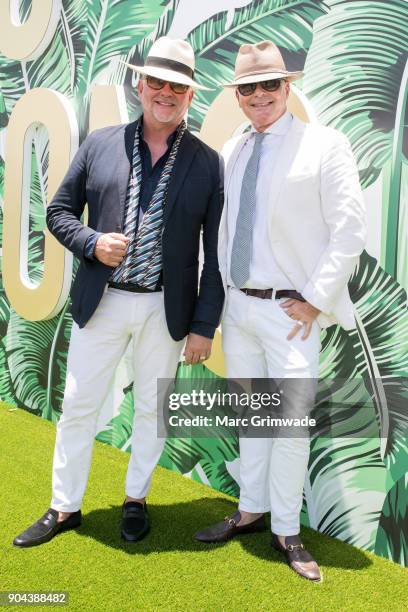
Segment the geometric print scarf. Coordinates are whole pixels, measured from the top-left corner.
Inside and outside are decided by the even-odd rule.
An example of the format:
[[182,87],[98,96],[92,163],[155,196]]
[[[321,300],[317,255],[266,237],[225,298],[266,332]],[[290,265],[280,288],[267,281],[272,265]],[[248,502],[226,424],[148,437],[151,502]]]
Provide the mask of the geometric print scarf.
[[115,268],[110,280],[119,283],[137,284],[152,290],[156,288],[162,269],[162,248],[161,241],[163,221],[163,215],[169,182],[181,139],[186,129],[185,121],[183,120],[178,127],[175,140],[152,197],[135,237],[135,232],[139,215],[139,199],[142,174],[141,158],[139,150],[139,129],[136,130],[134,143],[132,171],[125,203],[125,213],[124,234],[130,239],[125,257],[119,266]]

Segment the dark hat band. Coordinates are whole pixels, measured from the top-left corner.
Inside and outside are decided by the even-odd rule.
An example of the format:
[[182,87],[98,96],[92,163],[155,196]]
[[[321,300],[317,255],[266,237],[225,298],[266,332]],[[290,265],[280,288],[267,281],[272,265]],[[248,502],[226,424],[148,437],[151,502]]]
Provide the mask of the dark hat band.
[[154,67],[168,69],[181,73],[190,78],[192,78],[195,72],[188,66],[180,62],[164,58],[152,56],[148,56],[146,60],[144,67]]

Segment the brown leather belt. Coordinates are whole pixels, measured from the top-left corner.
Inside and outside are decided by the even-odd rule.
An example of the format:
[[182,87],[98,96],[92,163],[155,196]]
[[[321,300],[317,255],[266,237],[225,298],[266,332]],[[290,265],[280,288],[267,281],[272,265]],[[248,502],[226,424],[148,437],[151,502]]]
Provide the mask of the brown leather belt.
[[[249,289],[243,288],[239,290],[243,292],[247,295],[253,297],[257,297],[263,299],[272,299],[273,295],[273,289]],[[275,294],[275,299],[288,298],[295,299],[304,302],[306,301],[300,293],[295,290],[277,290]]]
[[139,293],[149,293],[158,292],[162,291],[162,287],[159,286],[152,290],[142,286],[135,284],[119,283],[113,282],[109,282],[108,287],[119,289],[125,291]]

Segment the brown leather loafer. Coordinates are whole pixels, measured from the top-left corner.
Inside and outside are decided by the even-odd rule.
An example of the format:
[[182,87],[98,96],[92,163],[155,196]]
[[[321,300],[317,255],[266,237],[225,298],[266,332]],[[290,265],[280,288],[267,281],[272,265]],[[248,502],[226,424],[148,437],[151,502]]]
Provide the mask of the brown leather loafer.
[[318,565],[309,552],[305,549],[299,536],[299,535],[285,537],[285,547],[282,546],[277,536],[272,533],[272,547],[278,551],[284,553],[288,564],[297,574],[309,580],[316,582],[322,582],[322,575]]
[[248,524],[240,526],[238,524],[241,517],[240,512],[236,511],[232,516],[226,516],[224,520],[200,531],[195,534],[194,538],[200,542],[211,543],[225,542],[242,533],[251,533],[263,531],[266,529],[265,519],[263,515],[254,521]]

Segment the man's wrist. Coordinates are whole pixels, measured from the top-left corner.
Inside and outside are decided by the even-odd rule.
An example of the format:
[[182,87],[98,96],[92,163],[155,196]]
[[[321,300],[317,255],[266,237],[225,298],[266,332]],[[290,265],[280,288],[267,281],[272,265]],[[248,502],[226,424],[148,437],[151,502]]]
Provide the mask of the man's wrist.
[[96,259],[95,254],[95,250],[97,242],[99,238],[102,234],[101,232],[95,232],[95,233],[88,237],[85,243],[84,248],[83,255],[84,253],[84,258],[90,261],[95,261]]
[[191,323],[190,332],[207,338],[212,340],[214,337],[216,327],[206,322],[196,321]]

